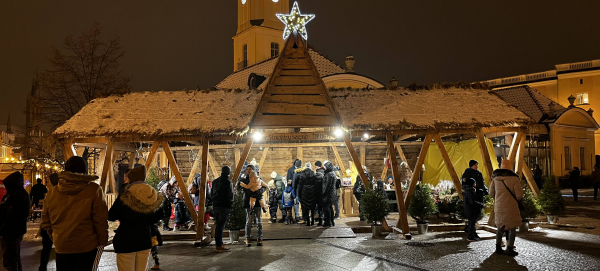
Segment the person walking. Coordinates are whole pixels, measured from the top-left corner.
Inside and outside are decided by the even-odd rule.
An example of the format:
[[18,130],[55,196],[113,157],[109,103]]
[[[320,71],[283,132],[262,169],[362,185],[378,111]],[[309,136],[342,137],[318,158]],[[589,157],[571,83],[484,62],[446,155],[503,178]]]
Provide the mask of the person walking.
[[276,193],[277,205],[278,207],[281,212],[282,218],[278,222],[283,224],[286,220],[286,213],[282,200],[283,193],[285,189],[285,183],[282,176],[281,176],[274,171],[271,174],[271,178],[275,179],[275,183],[277,194]]
[[152,245],[152,225],[160,220],[164,215],[161,206],[164,200],[162,196],[152,187],[145,182],[147,169],[143,164],[128,171],[125,177],[129,182],[122,193],[119,194],[109,211],[108,221],[120,221],[113,240],[113,244],[114,250],[117,255],[117,267],[119,271],[146,271]]
[[27,219],[29,215],[30,202],[28,194],[24,188],[24,175],[17,171],[7,176],[3,181],[6,192],[0,203],[0,235],[1,239],[0,243],[3,253],[3,266],[9,271],[22,271],[23,269],[20,256],[21,244],[24,235],[27,231]]
[[228,252],[231,250],[223,245],[223,232],[233,204],[234,198],[234,191],[233,184],[229,178],[231,171],[230,166],[223,166],[222,169],[221,176],[212,182],[213,186],[212,185],[211,195],[213,207],[213,215],[216,221],[215,226],[215,234],[216,252]]
[[[46,271],[50,256],[53,244],[52,239],[47,231],[41,228],[41,225],[39,234],[42,238],[42,250],[40,254],[40,262],[39,271]],[[47,196],[50,196],[58,184],[59,178],[58,173],[54,173],[49,176],[50,184],[48,188]]]
[[600,188],[600,167],[599,165],[595,165],[594,170],[592,173],[591,178],[592,184],[593,182],[594,196],[594,200],[597,201],[598,191]]
[[316,161],[315,164],[316,168],[315,172],[316,184],[316,192],[315,196],[316,208],[316,212],[319,217],[318,220],[319,221],[317,225],[322,226],[324,221],[323,218],[324,212],[323,214],[322,192],[322,188],[323,180],[325,173],[325,168],[323,167],[323,163],[320,161]]
[[480,238],[476,232],[476,224],[481,215],[481,211],[484,206],[484,196],[489,194],[485,185],[482,173],[478,169],[478,162],[472,159],[469,163],[469,167],[464,172],[461,179],[462,181],[463,201],[464,211],[468,220],[467,231],[469,241],[479,241]]
[[334,199],[336,195],[335,184],[337,178],[334,172],[335,169],[331,161],[326,161],[324,165],[325,167],[325,174],[323,179],[322,190],[322,199],[324,214],[325,221],[322,226],[328,227],[335,226],[334,218],[333,203]]
[[[503,160],[501,164],[501,168],[494,171],[492,175],[492,181],[490,187],[490,194],[494,199],[494,205],[495,225],[497,226],[496,241],[496,254],[506,254],[510,256],[514,256],[518,255],[514,248],[514,244],[516,236],[516,229],[522,222],[519,207],[519,203],[523,198],[523,192],[518,175],[512,171],[512,163],[508,160]],[[502,248],[502,238],[506,230],[508,235],[507,249],[506,253]]]
[[37,177],[36,184],[32,186],[30,195],[32,200],[31,199],[32,206],[39,207],[39,202],[40,200],[45,198],[45,196],[48,191],[47,187],[43,184],[42,183],[42,179],[38,178]]
[[95,265],[108,241],[108,210],[102,188],[94,182],[99,177],[87,174],[87,162],[81,157],[75,156],[68,159],[65,163],[65,171],[59,173],[59,182],[57,188],[46,198],[42,214],[42,228],[49,232],[54,242],[56,254],[56,267],[58,271],[71,270],[75,271],[86,270],[95,270]]
[[578,167],[574,167],[572,171],[569,174],[569,182],[571,186],[573,195],[574,201],[578,201],[578,191],[580,180],[581,171],[580,171]]
[[307,226],[314,225],[314,220],[316,204],[316,175],[312,168],[311,162],[305,164],[305,169],[297,176],[298,188],[297,195],[300,199],[302,210],[303,218]]
[[[251,234],[253,223],[257,225],[257,246],[262,246],[263,239],[262,222],[262,217],[260,201],[256,200],[254,205],[250,207],[250,198],[253,193],[250,189],[242,188],[243,193],[243,208],[245,208],[247,217],[245,230],[246,244],[247,248],[251,246]],[[246,185],[250,183],[250,179],[256,177],[256,168],[252,165],[247,165],[245,173],[245,177],[240,180]]]

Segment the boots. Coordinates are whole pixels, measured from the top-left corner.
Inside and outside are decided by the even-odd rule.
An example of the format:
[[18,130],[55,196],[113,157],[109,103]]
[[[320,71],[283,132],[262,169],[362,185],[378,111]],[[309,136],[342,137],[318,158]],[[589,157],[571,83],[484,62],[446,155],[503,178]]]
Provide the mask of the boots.
[[514,250],[514,247],[508,246],[507,249],[507,255],[513,257],[518,255],[519,253]]
[[323,220],[321,216],[318,218],[318,221],[317,226],[322,226],[322,220]]
[[245,244],[246,242],[246,247],[251,247],[251,239],[250,238],[246,238]]
[[257,246],[263,246],[262,240],[263,242],[262,238],[258,238],[260,239],[257,239]]
[[496,244],[496,249],[495,253],[498,254],[504,255],[505,253],[506,252],[502,249],[502,245],[500,244]]

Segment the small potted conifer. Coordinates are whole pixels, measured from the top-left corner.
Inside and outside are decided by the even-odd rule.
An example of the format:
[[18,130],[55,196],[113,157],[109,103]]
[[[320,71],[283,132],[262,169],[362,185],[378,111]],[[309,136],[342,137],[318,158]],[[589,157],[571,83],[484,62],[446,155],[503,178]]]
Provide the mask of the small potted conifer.
[[385,217],[389,214],[390,208],[387,199],[386,195],[380,190],[375,190],[367,188],[364,194],[361,199],[361,207],[366,220],[370,223],[372,223],[372,236],[375,237],[381,235],[382,229],[382,222]]
[[527,188],[524,191],[524,196],[522,202],[524,209],[520,212],[522,219],[522,224],[519,228],[519,232],[528,232],[529,228],[529,219],[533,219],[539,215],[541,211],[541,208],[537,200],[532,193],[531,189]]
[[427,218],[433,214],[437,212],[437,208],[431,194],[431,190],[428,185],[421,184],[417,184],[413,195],[411,199],[408,211],[412,218],[417,221],[417,226],[419,234],[426,234],[428,229],[428,223]]
[[558,222],[558,216],[564,212],[566,206],[559,187],[555,183],[554,176],[546,177],[542,190],[540,192],[539,203],[543,212],[547,215],[548,221],[550,224],[554,224]]
[[229,232],[230,242],[239,242],[240,230],[245,226],[246,220],[246,212],[243,206],[243,193],[237,192],[234,196],[234,200],[230,214],[226,223],[225,227]]

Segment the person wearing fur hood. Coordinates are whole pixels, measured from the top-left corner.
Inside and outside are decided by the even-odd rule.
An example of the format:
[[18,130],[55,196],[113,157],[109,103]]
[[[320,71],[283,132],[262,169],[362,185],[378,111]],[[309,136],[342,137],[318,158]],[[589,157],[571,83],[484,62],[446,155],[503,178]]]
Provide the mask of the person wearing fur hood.
[[117,266],[119,271],[143,271],[147,270],[147,264],[152,246],[152,235],[151,226],[163,217],[162,205],[164,198],[152,187],[145,182],[146,176],[146,167],[142,165],[131,170],[126,175],[126,180],[128,184],[123,192],[122,191],[109,211],[109,221],[120,221],[120,223],[113,240],[114,249],[117,254]]

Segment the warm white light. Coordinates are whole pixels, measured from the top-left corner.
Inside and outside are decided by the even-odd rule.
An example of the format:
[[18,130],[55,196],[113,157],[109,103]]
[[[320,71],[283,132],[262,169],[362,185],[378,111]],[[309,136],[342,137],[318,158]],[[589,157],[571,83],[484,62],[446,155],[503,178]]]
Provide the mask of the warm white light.
[[280,1],[278,0],[271,0],[276,3]]
[[244,4],[246,3],[246,0],[241,0],[241,3]]
[[261,140],[263,138],[263,134],[259,132],[255,132],[253,135],[253,139],[257,141]]
[[369,134],[368,133],[364,133],[363,136],[363,138],[368,139],[369,138]]
[[275,14],[286,26],[283,34],[283,38],[286,39],[294,32],[298,33],[305,39],[307,39],[307,33],[305,25],[310,21],[315,18],[315,15],[311,14],[304,15],[300,13],[299,7],[297,2],[294,2],[293,7],[289,15],[283,14]]
[[341,129],[339,128],[335,130],[334,133],[335,137],[339,138],[343,136],[344,135],[344,131]]

